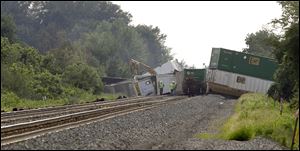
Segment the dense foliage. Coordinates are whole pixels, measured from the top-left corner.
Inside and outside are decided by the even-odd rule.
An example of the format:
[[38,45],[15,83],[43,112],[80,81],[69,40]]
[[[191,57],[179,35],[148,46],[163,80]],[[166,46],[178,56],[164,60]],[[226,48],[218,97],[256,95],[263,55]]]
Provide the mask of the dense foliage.
[[[290,148],[292,141],[293,131],[295,127],[295,123],[294,110],[290,110],[288,103],[285,102],[283,105],[283,111],[281,115],[279,110],[280,106],[280,103],[265,95],[256,93],[249,93],[241,96],[235,106],[235,113],[220,127],[219,133],[204,133],[197,135],[197,137],[204,138],[220,138],[230,140],[235,140],[244,141],[252,139],[258,136],[262,136],[267,138],[271,138],[286,147]],[[295,144],[293,149],[299,150],[299,128],[298,126],[295,138]],[[298,123],[299,126],[299,120]]]
[[128,63],[131,58],[141,61],[153,67],[160,65],[171,59],[170,48],[165,46],[166,35],[160,33],[159,28],[145,25],[134,26],[130,25],[132,15],[120,9],[120,6],[104,1],[1,1],[1,97],[9,99],[9,96],[16,96],[13,98],[39,100],[43,98],[55,99],[70,98],[82,94],[83,91],[90,94],[99,94],[104,91],[101,76],[130,77],[130,68]]
[[275,34],[265,29],[266,30],[261,30],[255,33],[248,34],[245,40],[248,47],[243,50],[243,52],[253,54],[271,58],[274,58],[274,56],[273,52],[275,51],[276,47],[274,47],[272,41],[278,41],[279,39]]
[[14,22],[11,17],[12,16],[4,15],[1,14],[1,36],[5,37],[9,37],[8,38],[11,42],[15,41],[15,39],[16,27]]
[[284,34],[280,41],[274,44],[278,48],[275,52],[276,59],[277,59],[280,65],[275,75],[276,84],[274,86],[277,91],[278,95],[288,100],[292,100],[292,102],[297,108],[299,103],[299,1],[292,1],[288,2],[279,2],[282,7],[283,13],[280,19],[273,20],[273,23],[278,25],[284,30]]
[[[52,52],[55,48],[57,53],[66,53],[58,51],[68,51],[67,55],[73,59],[78,58],[88,64],[97,68],[105,68],[107,72],[103,73],[112,76],[118,76],[129,77],[127,70],[128,66],[123,64],[127,64],[130,58],[134,58],[147,64],[153,67],[160,65],[171,59],[170,49],[164,45],[166,35],[160,33],[159,28],[145,25],[139,25],[135,27],[130,25],[131,20],[131,16],[128,12],[124,12],[118,5],[103,1],[35,1],[1,1],[1,14],[8,15],[12,17],[17,28],[16,35],[20,40],[37,49],[41,52]],[[110,67],[112,63],[117,64],[118,68]],[[65,63],[60,58],[60,63]],[[70,53],[75,55],[69,56]]]
[[259,31],[254,34],[248,34],[248,35],[245,41],[249,48],[247,48],[243,51],[246,52],[264,56],[276,58],[276,59],[279,64],[279,68],[274,75],[275,83],[269,90],[268,94],[278,100],[281,97],[291,102],[293,106],[297,107],[299,103],[299,1],[281,1],[277,3],[279,3],[282,7],[282,16],[278,19],[274,19],[271,23],[275,28],[279,28],[283,31],[283,35],[277,35],[271,31],[273,29],[268,29]]

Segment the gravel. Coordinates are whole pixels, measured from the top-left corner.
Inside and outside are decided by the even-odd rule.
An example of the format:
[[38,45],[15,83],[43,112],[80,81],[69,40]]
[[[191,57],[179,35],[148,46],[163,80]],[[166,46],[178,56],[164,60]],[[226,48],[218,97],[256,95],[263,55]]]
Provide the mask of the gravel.
[[277,143],[268,139],[260,137],[258,137],[254,139],[249,141],[236,141],[230,140],[232,141],[218,140],[208,140],[193,138],[188,139],[188,140],[178,144],[174,145],[173,148],[178,148],[186,150],[235,150],[287,150],[289,149],[283,147]]
[[261,149],[286,149],[274,142],[264,138],[259,138],[249,141],[242,141],[206,140],[194,138],[194,135],[204,132],[216,132],[216,128],[227,118],[233,113],[233,106],[237,100],[224,97],[219,95],[209,94],[210,95],[193,97],[163,105],[154,108],[128,114],[101,121],[96,121],[86,125],[50,133],[34,138],[12,144],[1,146],[1,150],[12,149],[37,149],[41,150],[58,149],[88,149],[86,150],[101,149],[226,149],[248,149],[252,150]]

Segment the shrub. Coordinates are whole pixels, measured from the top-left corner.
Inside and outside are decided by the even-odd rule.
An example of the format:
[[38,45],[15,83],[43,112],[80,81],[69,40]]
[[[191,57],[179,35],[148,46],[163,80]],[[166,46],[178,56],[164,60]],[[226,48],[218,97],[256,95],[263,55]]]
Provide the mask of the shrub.
[[67,83],[78,88],[93,92],[93,93],[98,94],[103,90],[103,85],[99,74],[96,69],[85,64],[81,63],[76,63],[78,64],[73,64],[69,66],[66,67],[66,71],[63,74],[63,80]]
[[34,75],[34,79],[31,84],[32,88],[33,87],[35,94],[36,92],[36,97],[34,98],[41,99],[42,99],[43,96],[45,96],[48,98],[59,98],[63,93],[63,88],[60,76],[51,74],[51,73],[46,70],[47,71]]
[[20,103],[20,99],[15,93],[7,91],[3,91],[2,93],[1,91],[1,110],[3,110],[7,111],[11,108],[15,107]]
[[[294,112],[289,106],[289,104],[285,103],[283,105],[283,112],[280,116],[280,102],[274,102],[274,100],[262,94],[253,93],[249,93],[241,96],[235,107],[235,112],[226,122],[221,129],[221,133],[215,137],[232,140],[237,140],[241,141],[248,140],[256,136],[262,136],[266,137],[271,138],[276,141],[287,147],[290,147],[292,138],[295,121]],[[296,143],[295,147],[299,146],[299,140],[297,136],[299,136],[299,132],[297,130],[296,139]]]
[[252,129],[245,126],[241,127],[237,129],[231,133],[229,134],[228,139],[231,140],[245,141],[250,140],[253,136],[254,133],[253,133]]

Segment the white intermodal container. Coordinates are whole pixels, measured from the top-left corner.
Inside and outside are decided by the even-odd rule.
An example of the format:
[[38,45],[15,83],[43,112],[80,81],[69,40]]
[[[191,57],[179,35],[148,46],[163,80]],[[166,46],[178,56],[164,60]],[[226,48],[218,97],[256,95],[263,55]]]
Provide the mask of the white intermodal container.
[[251,92],[263,93],[266,94],[271,85],[275,82],[268,80],[255,77],[229,72],[215,69],[208,69],[207,72],[206,76],[206,80],[208,84],[208,89],[214,92],[225,94],[233,95],[235,96],[239,96],[244,93]]

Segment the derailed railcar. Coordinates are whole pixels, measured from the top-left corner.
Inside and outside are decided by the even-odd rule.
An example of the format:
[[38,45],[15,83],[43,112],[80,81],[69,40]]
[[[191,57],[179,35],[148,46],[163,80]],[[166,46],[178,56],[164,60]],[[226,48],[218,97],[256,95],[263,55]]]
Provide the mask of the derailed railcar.
[[207,69],[206,79],[207,83],[207,90],[219,93],[232,95],[239,96],[244,93],[253,92],[266,93],[270,87],[273,82],[273,75],[278,67],[277,63],[274,59],[253,55],[235,51],[221,48],[213,48],[212,51],[209,69]]
[[124,95],[128,97],[133,97],[138,96],[138,94],[135,87],[134,82],[131,80],[128,80],[119,82],[116,83],[108,84],[104,86],[104,92],[106,93],[117,94]]
[[184,94],[191,95],[197,95],[204,94],[206,90],[205,91],[206,87],[205,79],[206,75],[206,69],[184,69],[183,73],[182,90]]

